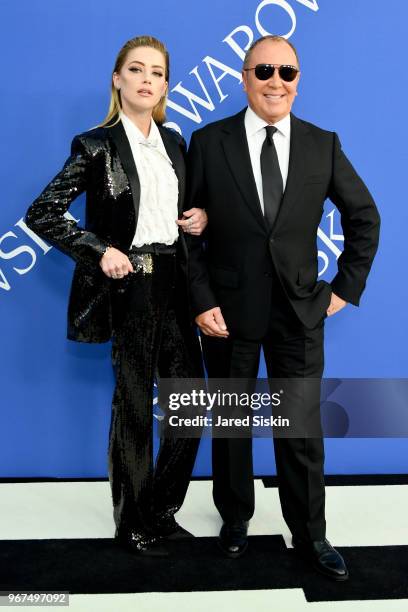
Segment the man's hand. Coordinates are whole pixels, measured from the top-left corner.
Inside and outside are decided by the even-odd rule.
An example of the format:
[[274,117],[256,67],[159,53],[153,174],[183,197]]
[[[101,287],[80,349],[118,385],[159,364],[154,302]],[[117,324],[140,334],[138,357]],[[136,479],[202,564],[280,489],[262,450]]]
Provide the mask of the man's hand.
[[183,220],[177,220],[176,223],[182,228],[185,233],[189,233],[192,235],[199,236],[203,232],[206,227],[208,222],[208,218],[206,213],[204,209],[193,207],[183,213]]
[[127,275],[129,272],[133,272],[133,267],[127,256],[119,250],[113,247],[109,247],[105,252],[99,263],[105,275],[113,279],[120,279]]
[[209,336],[223,338],[227,338],[229,335],[226,325],[219,307],[216,307],[202,313],[195,318],[196,323],[204,334]]
[[333,292],[332,291],[330,304],[326,311],[328,316],[331,316],[335,314],[342,309],[347,305],[347,304],[348,303],[338,296]]

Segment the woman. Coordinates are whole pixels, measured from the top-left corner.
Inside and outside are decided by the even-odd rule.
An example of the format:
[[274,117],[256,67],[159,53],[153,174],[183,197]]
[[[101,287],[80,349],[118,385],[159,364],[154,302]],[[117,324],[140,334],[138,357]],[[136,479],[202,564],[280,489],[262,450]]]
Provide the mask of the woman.
[[[191,536],[177,524],[174,517],[185,497],[198,446],[198,440],[162,438],[155,468],[152,459],[152,396],[154,376],[179,378],[201,376],[201,361],[197,338],[189,321],[185,281],[182,274],[186,266],[186,249],[182,230],[198,235],[207,224],[205,212],[194,208],[184,213],[186,218],[181,220],[185,182],[185,141],[176,132],[162,126],[169,80],[169,56],[163,44],[153,37],[141,36],[128,41],[119,52],[113,72],[110,107],[107,117],[101,125],[73,138],[70,156],[62,169],[29,208],[26,218],[27,225],[74,259],[76,263],[68,309],[68,339],[85,342],[105,342],[112,339],[112,354],[116,383],[113,399],[109,446],[109,471],[117,538],[139,555],[158,556],[167,555],[162,539]],[[84,190],[86,194],[86,216],[85,229],[63,216],[72,201]]]

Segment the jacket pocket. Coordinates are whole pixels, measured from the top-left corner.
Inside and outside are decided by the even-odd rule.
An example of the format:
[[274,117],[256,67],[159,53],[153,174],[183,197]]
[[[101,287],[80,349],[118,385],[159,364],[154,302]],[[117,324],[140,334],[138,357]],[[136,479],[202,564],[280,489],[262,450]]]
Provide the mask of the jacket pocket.
[[317,267],[317,260],[310,263],[299,268],[298,275],[297,284],[301,286],[306,286],[311,285],[316,283],[318,270]]

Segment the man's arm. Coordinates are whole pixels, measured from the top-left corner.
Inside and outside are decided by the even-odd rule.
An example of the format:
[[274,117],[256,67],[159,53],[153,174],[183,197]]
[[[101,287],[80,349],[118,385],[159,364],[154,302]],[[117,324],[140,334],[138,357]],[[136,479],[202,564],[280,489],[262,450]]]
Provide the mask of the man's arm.
[[[188,271],[190,298],[194,317],[202,332],[208,335],[220,337],[228,337],[228,332],[214,293],[211,287],[207,264],[206,231],[199,236],[189,234],[185,236],[189,254],[188,261]],[[207,195],[205,182],[204,161],[199,141],[195,133],[193,133],[188,151],[187,166],[187,184],[185,204],[186,210],[194,207],[207,208]]]
[[338,271],[331,283],[334,295],[344,300],[358,306],[378,246],[380,223],[380,217],[374,201],[366,186],[342,151],[338,136],[334,133],[333,150],[333,169],[331,183],[329,187],[328,196],[336,206],[340,212],[344,238],[344,249],[338,260]]

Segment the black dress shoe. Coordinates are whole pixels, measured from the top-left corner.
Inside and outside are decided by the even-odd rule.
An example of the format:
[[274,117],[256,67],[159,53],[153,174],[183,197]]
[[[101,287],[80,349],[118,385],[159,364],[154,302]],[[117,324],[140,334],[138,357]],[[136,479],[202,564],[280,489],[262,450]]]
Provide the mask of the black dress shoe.
[[348,579],[349,575],[346,565],[342,557],[326,539],[322,541],[310,541],[308,542],[293,536],[292,541],[295,550],[305,558],[311,561],[314,568],[321,573],[330,578],[336,581],[344,581]]
[[157,537],[138,533],[133,531],[116,530],[115,537],[119,543],[132,553],[142,557],[166,557],[170,554]]
[[157,524],[154,530],[158,536],[167,540],[178,540],[183,539],[194,538],[195,536],[177,523],[174,518],[166,522],[162,521]]
[[238,521],[240,522],[228,523],[224,523],[221,528],[218,540],[218,545],[225,555],[231,558],[237,558],[243,555],[248,546],[248,541],[247,534],[249,521]]

